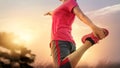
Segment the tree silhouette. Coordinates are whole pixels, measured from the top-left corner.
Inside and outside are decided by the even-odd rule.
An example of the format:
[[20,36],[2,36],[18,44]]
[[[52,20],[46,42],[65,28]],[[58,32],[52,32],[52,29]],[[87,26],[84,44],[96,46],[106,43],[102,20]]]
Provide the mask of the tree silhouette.
[[[6,52],[3,52],[1,49],[0,53],[0,68],[33,68],[33,66],[29,65],[34,62],[35,56],[35,54],[32,54],[30,49],[29,51],[25,46],[24,48],[25,42],[19,38],[20,37],[14,34],[15,33],[0,32],[0,47],[1,47],[8,50],[9,52],[9,54],[6,50]],[[14,44],[14,40],[20,41],[19,42],[19,44],[15,43]],[[4,62],[5,59],[6,60],[8,60],[8,62]],[[1,59],[4,59],[3,61]]]

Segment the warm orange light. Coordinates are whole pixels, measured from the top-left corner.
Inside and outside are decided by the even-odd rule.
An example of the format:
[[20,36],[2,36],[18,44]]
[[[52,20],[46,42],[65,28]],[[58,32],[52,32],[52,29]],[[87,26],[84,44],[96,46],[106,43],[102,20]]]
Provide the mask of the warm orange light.
[[24,33],[26,32],[22,33],[24,32],[18,32],[20,33],[15,33],[20,37],[15,39],[14,38],[13,43],[20,45],[18,44],[25,44],[25,46],[29,45],[32,41],[33,38],[31,33]]
[[20,35],[20,39],[26,41],[26,42],[30,42],[32,38],[33,37],[29,34],[27,34],[21,33]]

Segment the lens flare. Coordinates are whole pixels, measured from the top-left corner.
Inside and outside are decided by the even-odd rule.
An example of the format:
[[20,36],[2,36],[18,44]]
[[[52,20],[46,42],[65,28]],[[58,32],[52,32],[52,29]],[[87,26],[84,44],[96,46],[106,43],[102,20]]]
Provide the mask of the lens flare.
[[30,42],[31,38],[32,37],[28,34],[20,34],[20,39],[26,41],[26,42]]
[[31,43],[33,38],[32,39],[32,34],[30,33],[21,32],[17,33],[14,33],[20,37],[15,39],[14,38],[13,43],[20,45],[18,44],[25,44],[25,46],[27,46]]

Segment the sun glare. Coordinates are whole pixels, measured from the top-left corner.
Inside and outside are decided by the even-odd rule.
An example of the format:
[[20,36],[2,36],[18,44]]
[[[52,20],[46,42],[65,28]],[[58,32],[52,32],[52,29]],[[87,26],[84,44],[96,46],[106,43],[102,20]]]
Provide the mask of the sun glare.
[[22,33],[18,32],[20,33],[15,33],[19,36],[20,40],[16,40],[18,39],[14,40],[14,43],[20,43],[18,42],[23,41],[27,44],[28,44],[32,42],[32,37],[31,33],[27,33],[21,32]]
[[30,42],[31,38],[32,37],[28,34],[20,34],[21,41],[22,40],[23,40],[27,42]]

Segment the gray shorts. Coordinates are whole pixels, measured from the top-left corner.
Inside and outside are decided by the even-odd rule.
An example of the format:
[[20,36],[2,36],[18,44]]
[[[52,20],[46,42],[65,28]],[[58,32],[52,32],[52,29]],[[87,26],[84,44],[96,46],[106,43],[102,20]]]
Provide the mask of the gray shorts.
[[55,65],[60,66],[61,66],[61,64],[66,62],[67,61],[64,62],[63,59],[70,54],[76,50],[76,48],[75,44],[71,43],[72,42],[58,40],[53,40],[55,41],[51,41],[50,45],[51,51]]

